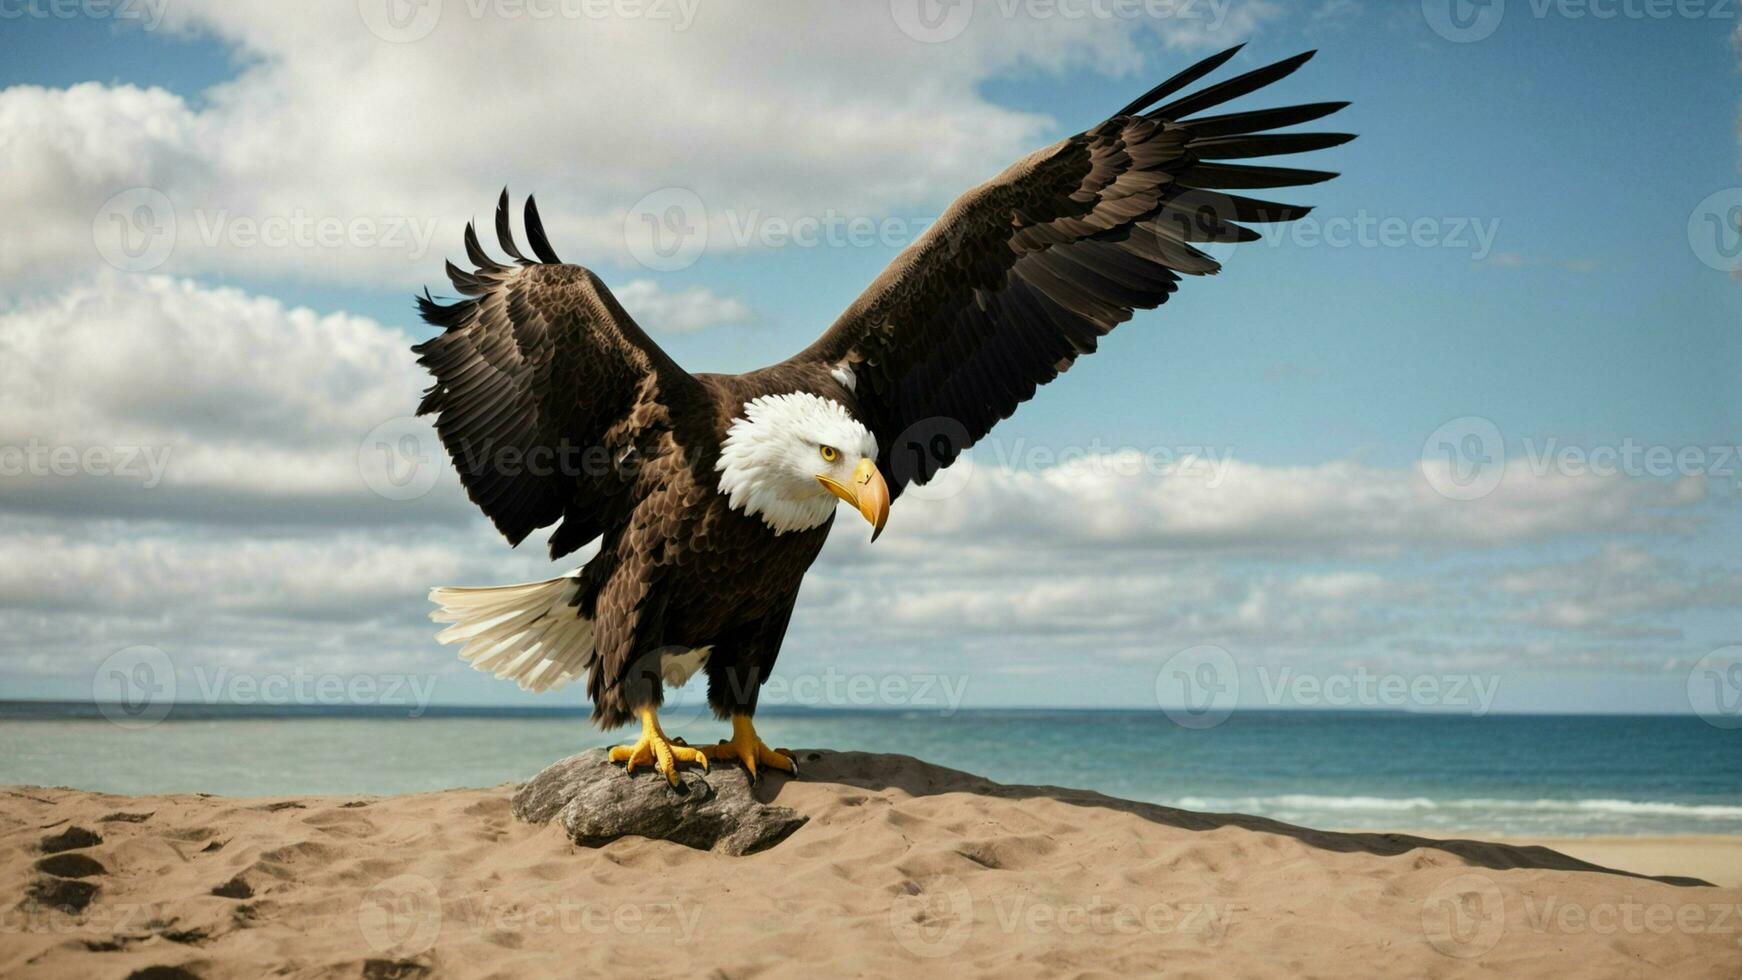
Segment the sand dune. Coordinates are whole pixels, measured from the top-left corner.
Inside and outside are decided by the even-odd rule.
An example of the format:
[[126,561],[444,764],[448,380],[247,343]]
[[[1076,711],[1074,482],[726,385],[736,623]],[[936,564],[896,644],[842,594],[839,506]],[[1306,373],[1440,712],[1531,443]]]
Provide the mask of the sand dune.
[[0,791],[0,962],[3,976],[262,977],[572,976],[598,974],[797,976],[947,971],[956,975],[1408,976],[1735,977],[1742,973],[1742,891],[1605,869],[1546,848],[1404,836],[1318,832],[1251,817],[1192,813],[1069,790],[1001,785],[899,756],[808,752],[803,780],[766,779],[759,793],[811,819],[773,850],[736,858],[635,838],[594,850],[573,846],[556,826],[526,827],[509,814],[509,787],[380,798],[229,799],[195,795],[130,797],[23,786]]

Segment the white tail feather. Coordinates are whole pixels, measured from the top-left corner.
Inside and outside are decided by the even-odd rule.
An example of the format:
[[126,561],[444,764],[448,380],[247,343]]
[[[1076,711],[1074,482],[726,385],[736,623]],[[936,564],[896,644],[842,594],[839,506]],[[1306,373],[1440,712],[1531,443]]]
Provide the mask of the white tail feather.
[[439,608],[430,615],[435,622],[452,624],[436,635],[441,643],[461,643],[460,657],[477,669],[517,682],[522,689],[536,692],[554,689],[576,678],[591,664],[594,654],[594,623],[580,616],[573,602],[580,589],[577,573],[546,581],[486,588],[432,588],[430,598]]

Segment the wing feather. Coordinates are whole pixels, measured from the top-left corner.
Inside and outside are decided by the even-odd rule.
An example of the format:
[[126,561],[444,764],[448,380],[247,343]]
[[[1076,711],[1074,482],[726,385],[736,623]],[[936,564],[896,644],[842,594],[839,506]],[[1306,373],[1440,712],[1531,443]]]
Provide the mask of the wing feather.
[[[1095,350],[1100,337],[1135,313],[1164,303],[1184,277],[1215,274],[1221,266],[1198,244],[1253,241],[1260,236],[1246,224],[1294,220],[1311,210],[1229,192],[1314,184],[1334,176],[1331,172],[1230,162],[1333,148],[1353,138],[1345,133],[1258,134],[1328,116],[1348,103],[1329,102],[1185,119],[1285,78],[1311,58],[1311,51],[1208,86],[1152,109],[1232,59],[1237,47],[1197,63],[1157,86],[1101,125],[1030,155],[961,197],[866,290],[816,343],[770,372],[801,365],[850,368],[861,415],[878,437],[883,471],[895,495],[909,482],[923,483],[1081,355]],[[913,461],[914,445],[924,442],[925,458]],[[933,438],[940,429],[954,434],[951,440]]]
[[419,406],[418,415],[434,415],[437,430],[469,496],[513,545],[535,530],[561,521],[550,542],[552,558],[575,550],[603,532],[609,499],[623,488],[624,475],[597,463],[647,439],[651,430],[670,426],[674,411],[699,399],[700,383],[671,360],[624,311],[601,281],[585,267],[558,263],[530,197],[525,210],[526,233],[537,261],[526,258],[513,238],[505,189],[494,217],[499,244],[516,264],[499,263],[485,251],[470,223],[463,239],[472,270],[447,265],[449,278],[463,298],[443,305],[426,292],[417,301],[424,319],[444,332],[412,348],[435,379]]

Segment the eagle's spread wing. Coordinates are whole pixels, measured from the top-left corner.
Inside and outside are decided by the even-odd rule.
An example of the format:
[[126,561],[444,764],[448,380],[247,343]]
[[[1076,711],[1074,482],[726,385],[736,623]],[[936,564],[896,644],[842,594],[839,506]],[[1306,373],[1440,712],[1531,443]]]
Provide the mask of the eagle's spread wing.
[[1326,148],[1354,138],[1341,133],[1258,134],[1324,117],[1348,103],[1323,103],[1187,119],[1284,77],[1311,57],[1312,51],[1155,106],[1233,57],[1236,47],[1182,71],[1100,125],[1021,159],[997,177],[963,195],[871,285],[819,340],[789,362],[850,370],[862,417],[878,436],[883,470],[895,495],[908,482],[923,483],[1097,343],[1098,338],[1139,310],[1157,307],[1174,291],[1182,274],[1214,274],[1220,265],[1192,243],[1250,241],[1260,236],[1238,223],[1297,219],[1309,210],[1227,192],[1317,183],[1335,175],[1327,172],[1218,162]]
[[417,412],[431,415],[469,496],[516,546],[534,529],[565,520],[549,542],[554,559],[602,533],[601,504],[628,481],[629,463],[646,429],[668,422],[672,404],[694,396],[700,385],[649,338],[589,269],[561,263],[550,248],[532,199],[525,204],[525,228],[537,261],[523,257],[511,234],[506,190],[495,213],[499,244],[517,264],[504,266],[485,253],[469,223],[464,239],[473,272],[446,265],[453,287],[466,297],[444,306],[426,294],[418,300],[423,319],[446,330],[413,350],[435,379]]

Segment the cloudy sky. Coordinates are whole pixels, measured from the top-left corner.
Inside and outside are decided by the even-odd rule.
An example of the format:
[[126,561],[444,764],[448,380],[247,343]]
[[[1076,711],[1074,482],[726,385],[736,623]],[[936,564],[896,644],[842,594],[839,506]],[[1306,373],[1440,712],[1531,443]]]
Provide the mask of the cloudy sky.
[[[339,0],[296,7],[211,0],[18,0],[0,15],[0,690],[14,697],[90,698],[111,655],[143,645],[163,652],[188,685],[212,676],[418,676],[447,703],[528,703],[513,687],[467,671],[432,640],[424,595],[432,584],[496,584],[557,574],[537,539],[512,552],[466,502],[411,411],[425,383],[407,348],[426,335],[409,297],[459,254],[464,221],[488,214],[500,187],[536,194],[558,253],[595,268],[678,361],[696,370],[749,370],[805,346],[954,195],[1036,146],[1084,128],[1190,60],[1242,40],[1241,70],[1315,46],[1321,55],[1299,74],[1242,106],[1349,98],[1336,123],[1362,137],[1313,161],[1345,176],[1286,198],[1319,206],[1310,218],[1223,257],[1226,271],[1127,324],[930,488],[905,495],[876,546],[843,520],[803,594],[779,669],[792,677],[950,677],[967,705],[1155,705],[1163,675],[1192,651],[1225,650],[1243,678],[1244,706],[1314,701],[1274,695],[1276,673],[1497,681],[1493,710],[1689,710],[1689,674],[1713,651],[1742,642],[1742,385],[1742,166],[1736,5],[1216,0],[758,0]],[[582,704],[578,688],[535,703]]]

